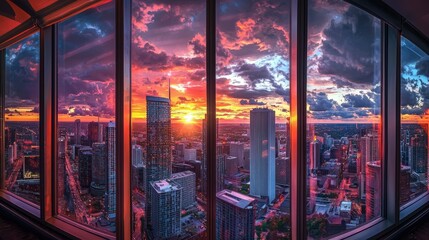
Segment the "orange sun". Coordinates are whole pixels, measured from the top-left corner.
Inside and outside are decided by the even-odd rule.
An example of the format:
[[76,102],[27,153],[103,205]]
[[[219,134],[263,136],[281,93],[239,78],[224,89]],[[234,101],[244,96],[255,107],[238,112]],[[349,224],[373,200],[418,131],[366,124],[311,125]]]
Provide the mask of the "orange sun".
[[184,116],[184,122],[187,123],[193,123],[194,116],[190,113]]

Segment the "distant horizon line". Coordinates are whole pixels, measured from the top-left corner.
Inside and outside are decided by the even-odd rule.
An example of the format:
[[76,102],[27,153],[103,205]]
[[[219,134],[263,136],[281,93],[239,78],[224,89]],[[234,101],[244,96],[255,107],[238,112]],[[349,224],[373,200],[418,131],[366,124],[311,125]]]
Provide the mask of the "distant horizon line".
[[[319,121],[307,121],[307,124],[383,124],[379,122],[369,121],[368,122],[362,121],[353,122],[351,121],[339,121],[337,120],[328,122],[327,120],[323,120]],[[250,120],[248,121],[240,122],[236,122],[226,119],[219,119],[219,123],[219,124],[250,124]],[[186,125],[189,125],[200,124],[203,119],[199,119],[191,123],[184,122],[181,120],[172,120],[172,123],[176,124],[178,123]],[[402,122],[404,124],[429,124],[429,120],[427,121],[411,121],[407,120]],[[83,123],[97,122],[102,123],[117,122],[115,121],[82,121],[82,119],[80,119],[82,124]],[[7,121],[6,119],[5,123],[11,122],[15,123],[24,122],[22,123],[29,122],[40,122],[38,121]],[[77,119],[75,119],[71,121],[58,121],[58,123],[74,123]],[[277,120],[275,124],[282,124],[291,123],[289,122],[283,121],[279,122]],[[132,124],[135,123],[146,123],[146,121],[140,120],[138,121],[133,121]],[[220,121],[224,121],[222,123]]]

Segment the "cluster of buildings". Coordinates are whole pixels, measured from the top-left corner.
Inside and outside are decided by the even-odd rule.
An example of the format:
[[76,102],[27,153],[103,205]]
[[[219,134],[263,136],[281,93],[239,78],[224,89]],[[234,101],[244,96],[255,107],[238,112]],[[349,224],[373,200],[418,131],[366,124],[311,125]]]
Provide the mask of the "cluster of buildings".
[[[65,196],[66,208],[70,211],[86,211],[86,209],[78,209],[76,198],[71,192],[78,191],[80,195],[86,195],[90,196],[96,200],[102,200],[105,209],[101,209],[107,219],[113,222],[116,216],[116,136],[115,123],[110,121],[107,125],[97,122],[92,122],[88,123],[88,130],[85,136],[82,132],[82,128],[80,120],[76,119],[73,126],[73,131],[69,131],[65,128],[60,128],[58,138],[58,174],[60,180],[58,184],[58,191]],[[75,177],[77,174],[78,185],[73,181],[69,181],[68,177]]]

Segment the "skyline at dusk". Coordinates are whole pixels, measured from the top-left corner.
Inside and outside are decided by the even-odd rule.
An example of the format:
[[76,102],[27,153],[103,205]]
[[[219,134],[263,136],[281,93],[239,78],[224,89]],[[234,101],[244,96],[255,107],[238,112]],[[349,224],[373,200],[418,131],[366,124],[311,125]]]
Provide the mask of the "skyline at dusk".
[[[266,107],[274,110],[278,119],[286,119],[289,115],[289,7],[287,2],[271,1],[221,1],[217,26],[218,45],[217,50],[217,117],[223,122],[248,122],[250,109],[257,107]],[[133,1],[132,34],[132,117],[136,122],[145,120],[145,99],[146,95],[168,97],[168,82],[171,81],[172,122],[200,123],[206,113],[205,44],[205,3],[190,1],[176,1],[172,3],[165,1]],[[375,67],[379,62],[379,27],[371,24],[370,17],[344,3],[329,4],[329,8],[321,1],[312,1],[309,5],[308,84],[307,102],[309,122],[379,122],[380,77],[379,68]],[[60,44],[60,58],[68,66],[58,73],[64,76],[64,98],[59,99],[59,121],[73,121],[78,118],[85,122],[100,120],[105,123],[114,118],[114,35],[113,10],[104,11],[110,3],[84,12],[78,21],[66,21],[63,39],[67,41],[64,46]],[[7,121],[38,121],[38,92],[32,91],[38,84],[39,34],[35,34],[7,49],[8,78],[18,79],[6,86],[8,96],[5,109]],[[403,120],[413,122],[425,122],[429,120],[424,111],[428,80],[425,74],[428,70],[428,57],[409,41],[403,41],[403,82],[401,86],[405,94],[402,100]],[[72,38],[77,33],[81,34],[79,38]],[[98,16],[89,13],[99,11]],[[257,7],[258,11],[248,11]],[[414,84],[408,80],[418,80]]]

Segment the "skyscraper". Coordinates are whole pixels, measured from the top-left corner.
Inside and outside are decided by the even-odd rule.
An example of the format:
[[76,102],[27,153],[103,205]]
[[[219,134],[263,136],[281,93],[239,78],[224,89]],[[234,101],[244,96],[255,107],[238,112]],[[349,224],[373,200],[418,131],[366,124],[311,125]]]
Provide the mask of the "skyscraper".
[[256,196],[266,196],[269,198],[269,202],[273,201],[275,197],[275,112],[272,110],[264,108],[258,108],[251,110],[250,115],[250,190],[250,194]]
[[381,212],[381,204],[380,206],[381,198],[381,194],[382,190],[381,188],[381,184],[383,180],[381,174],[381,168],[380,161],[371,161],[367,163],[366,184],[366,220],[368,221],[376,217],[380,216]]
[[175,173],[171,175],[171,180],[173,180],[183,188],[182,195],[182,209],[185,209],[195,203],[196,199],[196,190],[195,186],[196,178],[196,174],[193,172],[189,171],[185,171],[183,172]]
[[360,139],[360,145],[361,155],[360,162],[358,165],[358,172],[360,172],[360,195],[362,199],[366,196],[366,188],[367,184],[365,183],[367,171],[367,163],[369,162],[373,162],[380,161],[379,140],[378,136],[375,132],[375,134],[369,133]]
[[103,135],[104,128],[103,124],[99,122],[98,125],[98,142],[102,142],[105,140],[103,139],[104,133]]
[[158,181],[154,181],[150,183],[151,201],[153,206],[150,213],[152,223],[151,225],[152,231],[148,235],[148,239],[172,239],[181,233],[181,221],[180,223],[182,200],[182,187],[175,182],[170,180],[160,180]]
[[399,188],[400,196],[400,204],[401,206],[406,203],[410,200],[410,180],[411,168],[408,166],[401,165],[400,178],[400,190]]
[[83,189],[89,189],[91,181],[92,181],[92,149],[86,146],[79,149],[78,156],[79,161],[78,162],[79,175],[80,187]]
[[216,194],[216,239],[254,239],[255,230],[256,208],[256,201],[254,198],[229,190],[222,190]]
[[80,119],[76,119],[75,122],[75,126],[73,127],[75,127],[74,131],[75,139],[75,144],[81,144],[80,138],[81,136],[81,124]]
[[155,181],[169,178],[171,174],[171,125],[170,100],[166,98],[148,96],[146,97],[147,105],[147,163],[148,183],[151,181]]
[[109,215],[109,218],[116,218],[116,142],[115,144],[116,139],[115,122],[109,122],[106,128],[106,137],[107,159],[107,168],[106,172],[107,178],[107,202],[106,209]]
[[309,159],[310,157],[310,171],[314,169],[318,169],[320,166],[320,151],[321,145],[319,141],[315,140],[310,143]]
[[242,167],[243,165],[244,167],[244,144],[240,142],[231,142],[230,145],[230,156],[237,157],[238,161],[238,166]]
[[148,233],[147,232],[148,237],[156,233],[153,232],[155,228],[154,224],[159,224],[156,222],[152,221],[152,200],[157,199],[152,197],[151,182],[168,179],[171,175],[172,170],[171,157],[171,120],[170,99],[151,96],[146,96],[147,106],[146,110],[147,118],[147,147],[146,170],[146,175],[145,188],[147,191],[146,197],[147,201],[145,206],[147,215],[146,221]]
[[426,176],[428,164],[428,142],[426,134],[422,133],[418,133],[410,139],[409,154],[409,161],[411,169],[417,173],[422,174]]
[[107,155],[106,143],[102,142],[103,143],[97,142],[92,144],[93,151],[92,166],[92,179],[91,188],[90,190],[92,195],[96,196],[100,196],[103,195],[106,189],[106,185],[107,177],[106,173]]
[[92,146],[93,143],[98,142],[99,138],[98,133],[99,130],[98,123],[94,122],[90,122],[88,125],[88,138],[89,146]]
[[132,147],[132,164],[136,166],[142,164],[143,164],[143,151],[141,146],[136,144],[133,144]]

